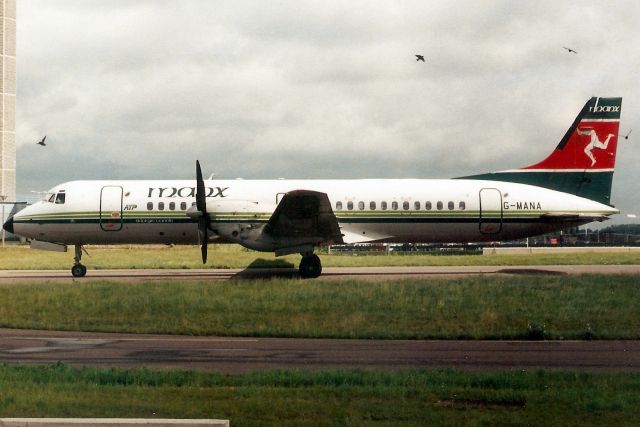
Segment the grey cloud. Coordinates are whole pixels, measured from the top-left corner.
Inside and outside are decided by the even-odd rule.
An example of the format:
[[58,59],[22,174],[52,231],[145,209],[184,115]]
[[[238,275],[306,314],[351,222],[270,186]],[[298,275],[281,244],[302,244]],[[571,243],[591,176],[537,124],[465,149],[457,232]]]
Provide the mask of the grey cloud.
[[[585,101],[592,95],[624,96],[622,129],[637,127],[639,93],[636,74],[640,61],[637,51],[639,7],[635,2],[583,2],[579,5],[551,1],[529,2],[308,2],[110,1],[42,1],[20,2],[18,12],[18,97],[19,191],[48,186],[86,173],[87,177],[140,178],[191,178],[196,157],[221,177],[269,178],[283,176],[288,178],[445,177],[523,166],[538,161],[553,149]],[[629,210],[640,211],[635,189],[640,173],[627,163],[640,160],[638,152],[626,146],[615,177],[614,195]],[[33,151],[32,142],[46,132],[51,140],[48,155],[59,158],[65,167],[42,170],[43,162]],[[416,64],[414,53],[424,53],[428,62]],[[561,49],[566,44],[580,52],[571,56]]]

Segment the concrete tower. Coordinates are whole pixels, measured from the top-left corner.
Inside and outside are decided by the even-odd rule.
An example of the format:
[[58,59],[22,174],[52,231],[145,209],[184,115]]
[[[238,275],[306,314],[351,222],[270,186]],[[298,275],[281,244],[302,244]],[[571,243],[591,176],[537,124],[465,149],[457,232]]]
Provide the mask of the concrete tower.
[[1,75],[0,84],[0,198],[9,201],[16,201],[16,151],[15,128],[16,94],[16,0],[0,0],[0,71]]

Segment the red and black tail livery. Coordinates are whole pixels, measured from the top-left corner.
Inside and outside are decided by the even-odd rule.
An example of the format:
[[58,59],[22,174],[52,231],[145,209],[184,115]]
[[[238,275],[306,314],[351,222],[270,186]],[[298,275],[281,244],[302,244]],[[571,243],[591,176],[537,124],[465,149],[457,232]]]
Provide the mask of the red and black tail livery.
[[605,98],[593,97],[584,106],[553,152],[545,159],[533,165],[518,169],[464,177],[466,179],[480,179],[513,182],[535,185],[584,197],[606,204],[611,204],[610,197],[619,131],[619,124],[622,98]]

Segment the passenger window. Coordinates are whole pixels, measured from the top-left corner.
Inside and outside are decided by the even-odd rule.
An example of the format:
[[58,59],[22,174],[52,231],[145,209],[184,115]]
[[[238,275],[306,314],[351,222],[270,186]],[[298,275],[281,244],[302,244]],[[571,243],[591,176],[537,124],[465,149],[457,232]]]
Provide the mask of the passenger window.
[[170,202],[169,205],[169,210],[173,210],[171,211],[175,210],[175,202]]
[[460,201],[459,204],[459,208],[460,210],[464,210],[466,209],[466,205],[464,201]]
[[431,210],[432,208],[432,203],[430,201],[426,201],[428,202],[425,202],[425,209],[427,210]]
[[415,201],[417,202],[414,202],[414,209],[418,211],[420,210],[421,204],[419,201]]
[[383,210],[387,210],[387,203],[386,201],[382,201],[381,204],[381,209]]
[[442,201],[438,201],[436,205],[437,209],[438,210],[442,210],[443,208],[443,203]]
[[376,203],[375,201],[371,201],[370,204],[370,210],[376,210]]
[[158,210],[164,210],[164,202],[159,202],[158,205]]
[[342,207],[342,203],[341,201],[337,201],[336,204],[336,210],[342,210],[343,206]]
[[358,209],[360,210],[364,210],[365,206],[365,203],[363,201],[359,201],[361,202],[358,202]]
[[353,210],[353,203],[354,202],[350,201],[347,204],[347,209],[349,210]]
[[454,202],[453,201],[449,201],[448,204],[448,209],[450,210],[454,210],[455,206]]
[[403,209],[405,210],[409,210],[410,205],[408,201],[404,201],[403,204]]
[[394,201],[392,203],[392,210],[398,210],[398,202]]
[[181,202],[180,207],[180,209],[184,211],[185,210],[187,209],[187,203],[185,202]]
[[55,204],[64,204],[65,202],[65,193],[58,193],[56,196]]
[[147,205],[147,210],[149,210],[149,211],[153,210],[153,202],[148,202]]

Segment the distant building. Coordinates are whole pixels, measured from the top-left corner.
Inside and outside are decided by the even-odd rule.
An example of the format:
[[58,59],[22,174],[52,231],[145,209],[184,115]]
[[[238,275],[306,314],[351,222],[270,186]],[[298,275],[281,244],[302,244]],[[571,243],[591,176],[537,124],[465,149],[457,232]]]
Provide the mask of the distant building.
[[9,201],[16,201],[16,150],[15,127],[16,97],[16,0],[0,0],[0,68],[1,72],[0,89],[0,198]]

